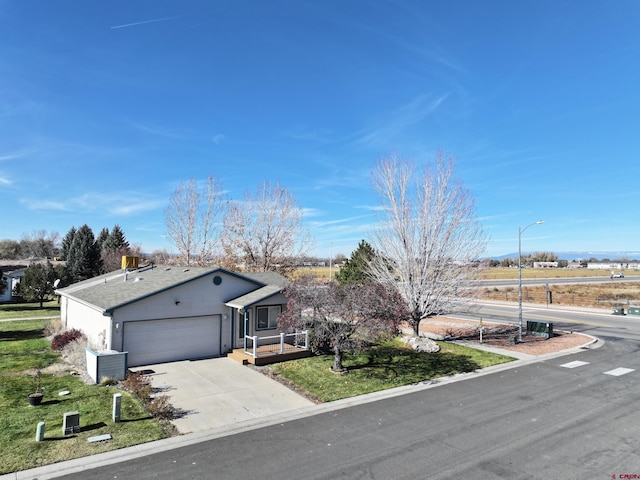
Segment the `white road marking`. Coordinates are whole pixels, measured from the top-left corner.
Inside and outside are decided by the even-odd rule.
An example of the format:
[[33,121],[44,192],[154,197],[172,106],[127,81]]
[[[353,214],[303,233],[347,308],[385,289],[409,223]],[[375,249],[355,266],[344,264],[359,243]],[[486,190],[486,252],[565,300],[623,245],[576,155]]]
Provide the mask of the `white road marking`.
[[559,366],[566,368],[574,368],[589,364],[589,362],[579,361],[574,361],[570,362]]
[[606,372],[603,373],[605,374],[615,376],[620,376],[634,371],[634,369],[620,367]]

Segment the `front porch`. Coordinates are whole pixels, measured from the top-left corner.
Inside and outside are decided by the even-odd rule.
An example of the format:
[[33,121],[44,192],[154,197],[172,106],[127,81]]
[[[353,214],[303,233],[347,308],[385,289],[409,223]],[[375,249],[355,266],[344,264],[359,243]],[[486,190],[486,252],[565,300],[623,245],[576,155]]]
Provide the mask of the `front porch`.
[[311,355],[311,351],[308,346],[308,331],[286,334],[283,333],[275,336],[264,337],[252,336],[245,336],[245,347],[235,349],[226,356],[243,364],[251,364],[259,366],[290,360],[307,357]]

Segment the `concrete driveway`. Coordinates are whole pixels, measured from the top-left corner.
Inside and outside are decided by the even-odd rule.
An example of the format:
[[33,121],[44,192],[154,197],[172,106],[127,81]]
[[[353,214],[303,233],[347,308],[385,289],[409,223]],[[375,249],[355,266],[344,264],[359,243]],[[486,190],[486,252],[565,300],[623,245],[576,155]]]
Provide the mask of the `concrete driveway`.
[[313,403],[277,382],[250,368],[225,357],[212,359],[174,362],[144,366],[133,370],[148,373],[152,379],[152,386],[170,397],[170,402],[182,415],[172,422],[181,433],[198,432],[304,408],[314,405]]

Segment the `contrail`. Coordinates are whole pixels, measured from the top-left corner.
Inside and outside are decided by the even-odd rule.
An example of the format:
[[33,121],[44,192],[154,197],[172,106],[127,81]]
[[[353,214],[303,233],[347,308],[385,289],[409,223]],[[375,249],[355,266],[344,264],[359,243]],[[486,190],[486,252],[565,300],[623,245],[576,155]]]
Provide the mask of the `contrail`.
[[112,29],[118,29],[145,24],[158,22],[165,21],[173,19],[178,18],[177,16],[173,16],[171,17],[167,17],[161,18],[142,21],[126,24],[109,27]]

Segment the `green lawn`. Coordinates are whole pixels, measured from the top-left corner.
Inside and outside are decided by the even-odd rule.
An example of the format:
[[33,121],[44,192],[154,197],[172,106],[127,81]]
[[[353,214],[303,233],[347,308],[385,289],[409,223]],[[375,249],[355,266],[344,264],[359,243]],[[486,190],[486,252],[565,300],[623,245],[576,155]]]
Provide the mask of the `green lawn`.
[[[0,474],[8,473],[139,444],[167,437],[158,421],[150,418],[141,403],[127,392],[111,387],[85,384],[81,379],[64,370],[47,368],[60,362],[60,355],[50,350],[50,343],[42,334],[45,319],[13,322],[0,322],[0,427]],[[75,435],[65,436],[61,433],[64,412],[79,411],[81,432]],[[30,407],[26,398],[35,388],[34,372],[38,367],[42,369],[42,386],[44,390],[44,399],[40,406]],[[113,393],[122,393],[122,422],[117,423],[111,422]],[[112,434],[113,439],[105,442],[88,444],[87,438],[106,433]],[[45,442],[35,442],[37,423],[45,422]],[[67,390],[69,395],[59,397],[58,392]]]
[[40,318],[45,317],[60,316],[60,309],[57,301],[43,302],[43,308],[40,308],[39,303],[10,303],[0,304],[0,320],[14,319],[19,318],[31,318],[35,317]]
[[442,350],[436,354],[417,353],[397,340],[366,352],[345,356],[344,365],[347,369],[347,374],[336,374],[330,371],[334,358],[330,355],[313,357],[276,364],[271,367],[274,373],[301,387],[323,402],[327,402],[419,382],[458,373],[469,372],[489,366],[511,361],[515,358],[495,354],[454,344],[439,342]]

